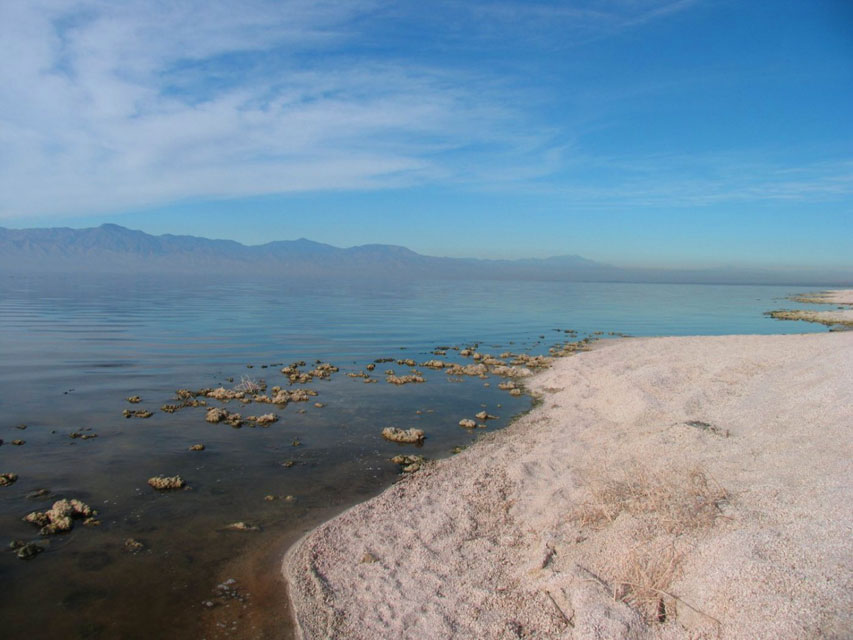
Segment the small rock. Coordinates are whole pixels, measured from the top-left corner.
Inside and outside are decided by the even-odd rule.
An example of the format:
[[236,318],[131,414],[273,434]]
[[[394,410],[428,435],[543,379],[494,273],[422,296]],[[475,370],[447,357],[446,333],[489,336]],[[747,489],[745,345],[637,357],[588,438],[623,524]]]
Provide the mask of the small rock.
[[292,495],[288,495],[283,499],[287,502],[294,502],[296,501],[296,497]]
[[185,485],[185,481],[178,475],[172,477],[160,476],[150,477],[147,482],[150,486],[158,490],[173,490],[183,488]]
[[137,404],[141,402],[141,397],[137,395],[135,395],[127,398],[128,403]]
[[15,428],[19,430],[25,430],[27,429],[27,425],[25,424],[20,424],[15,426]]
[[367,371],[371,371],[375,370],[375,364],[373,363],[369,363],[366,367]]
[[274,501],[278,499],[278,496],[270,494],[264,496],[264,500],[269,502]]
[[371,564],[376,562],[379,560],[376,556],[369,552],[365,552],[361,559],[361,564]]
[[284,467],[285,468],[290,468],[294,466],[296,461],[292,460],[287,460],[280,465]]
[[223,420],[228,416],[228,412],[224,409],[216,407],[214,407],[207,410],[205,420],[210,423],[217,423]]
[[144,409],[136,410],[131,411],[131,410],[126,409],[122,411],[122,415],[126,418],[134,417],[143,419],[151,417],[153,414],[152,412]]
[[45,549],[41,546],[34,543],[28,543],[21,546],[17,549],[16,554],[20,559],[28,560],[33,558]]
[[40,488],[35,490],[28,493],[26,497],[29,499],[36,499],[44,497],[50,495],[50,490],[44,488]]
[[190,446],[189,449],[191,451],[201,451],[205,450],[205,445],[200,443],[199,444],[195,444]]
[[398,455],[391,458],[391,462],[392,462],[401,466],[401,470],[406,473],[412,473],[420,470],[422,466],[425,462],[425,458],[423,456],[411,455]]
[[260,529],[258,526],[252,525],[242,521],[238,521],[227,525],[225,528],[229,530],[240,531],[259,531]]
[[325,407],[325,404],[320,402],[315,402],[314,405],[317,408],[321,408]]
[[425,436],[423,430],[414,428],[406,429],[402,429],[394,427],[387,427],[382,430],[382,437],[388,440],[395,442],[413,444],[419,444],[423,442]]
[[20,439],[16,439],[11,441],[11,444],[17,446],[21,446],[25,444],[25,441]]
[[145,545],[140,541],[133,538],[127,538],[123,544],[124,550],[130,553],[137,553],[145,549]]
[[465,428],[474,428],[478,425],[477,424],[474,420],[468,419],[461,419],[458,424],[462,427]]
[[498,417],[487,413],[486,411],[481,411],[474,415],[478,420],[482,420],[482,421],[498,419]]
[[0,473],[0,487],[9,486],[15,482],[18,478],[17,474],[10,472],[5,473]]

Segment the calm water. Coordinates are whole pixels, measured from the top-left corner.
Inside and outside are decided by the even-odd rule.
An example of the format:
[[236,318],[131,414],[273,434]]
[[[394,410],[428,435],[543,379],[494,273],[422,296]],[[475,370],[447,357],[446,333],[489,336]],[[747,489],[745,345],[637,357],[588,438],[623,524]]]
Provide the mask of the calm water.
[[[775,321],[761,315],[769,309],[793,305],[784,301],[796,288],[776,287],[499,282],[377,283],[370,285],[333,282],[138,280],[3,277],[0,281],[0,439],[0,472],[17,472],[18,482],[0,490],[0,542],[39,540],[38,530],[20,519],[30,511],[47,509],[58,497],[78,497],[100,511],[100,527],[76,525],[72,532],[40,541],[48,550],[28,562],[9,551],[0,553],[0,616],[3,638],[289,638],[278,567],[282,553],[297,536],[335,512],[382,490],[400,473],[388,458],[403,451],[439,458],[478,437],[456,425],[483,408],[501,417],[484,431],[495,430],[532,405],[526,396],[514,398],[496,388],[500,379],[452,381],[442,372],[423,369],[426,383],[399,387],[385,383],[381,372],[389,367],[403,375],[409,368],[390,363],[377,365],[378,385],[347,377],[377,358],[430,359],[436,347],[478,344],[481,352],[547,353],[548,346],[600,332],[652,335],[825,332],[821,325]],[[280,366],[298,360],[331,362],[342,369],[329,380],[310,383],[319,396],[280,410],[271,405],[226,405],[244,415],[274,411],[282,419],[266,429],[206,424],[204,408],[189,408],[170,415],[158,410],[178,388],[231,387],[244,376],[286,386]],[[423,428],[429,437],[421,450],[388,443],[378,433],[388,425]],[[182,474],[191,489],[161,494],[146,486],[148,476]],[[236,532],[223,529],[236,520],[260,526],[260,532]],[[125,408],[153,410],[149,420],[123,418]],[[129,554],[122,546],[130,536],[144,543],[144,551]],[[84,428],[98,437],[83,441],[69,435]],[[44,487],[50,496],[32,499],[27,494]],[[205,443],[205,452],[187,451],[193,443]],[[143,397],[137,406],[125,402],[131,394]],[[455,351],[441,359],[463,361]],[[265,500],[268,495],[294,498]]]

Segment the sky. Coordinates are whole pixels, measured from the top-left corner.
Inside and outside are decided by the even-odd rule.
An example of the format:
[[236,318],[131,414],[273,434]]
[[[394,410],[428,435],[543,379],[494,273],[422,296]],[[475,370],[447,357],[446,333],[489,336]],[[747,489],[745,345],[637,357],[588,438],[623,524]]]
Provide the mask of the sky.
[[853,4],[845,0],[590,0],[561,2],[452,0],[415,1],[197,0],[4,0],[0,5],[0,226],[16,228],[55,226],[87,227],[110,222],[156,234],[171,233],[233,239],[249,244],[303,237],[340,246],[374,243],[400,244],[429,255],[514,258],[574,254],[619,265],[853,267]]

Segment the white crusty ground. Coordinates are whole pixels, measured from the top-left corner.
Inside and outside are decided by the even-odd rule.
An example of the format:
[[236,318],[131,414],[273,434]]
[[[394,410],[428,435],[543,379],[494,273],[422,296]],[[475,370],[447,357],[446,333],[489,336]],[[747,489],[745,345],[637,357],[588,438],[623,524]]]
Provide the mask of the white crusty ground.
[[[853,424],[853,332],[804,335],[623,339],[559,361],[530,385],[544,397],[541,405],[506,429],[493,434],[457,456],[437,462],[312,531],[288,552],[283,565],[294,615],[303,638],[397,639],[484,638],[737,638],[741,639],[850,638],[853,625],[853,513],[851,428]],[[667,476],[698,468],[732,495],[714,525],[679,537],[676,544],[685,554],[678,577],[666,590],[670,597],[667,622],[645,622],[636,611],[612,597],[620,563],[643,542],[629,537],[629,515],[599,529],[583,528],[571,515],[589,495],[585,487],[591,480],[637,468]],[[694,419],[715,425],[718,433],[685,425]]]

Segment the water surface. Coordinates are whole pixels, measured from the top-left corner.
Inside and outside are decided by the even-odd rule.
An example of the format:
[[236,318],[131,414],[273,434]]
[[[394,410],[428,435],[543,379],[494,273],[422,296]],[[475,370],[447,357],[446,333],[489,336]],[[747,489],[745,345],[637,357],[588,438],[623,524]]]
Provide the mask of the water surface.
[[[496,388],[499,379],[452,381],[443,372],[422,369],[427,383],[398,387],[384,383],[386,366],[403,375],[409,367],[377,363],[377,385],[346,377],[378,358],[430,360],[436,347],[478,345],[481,352],[547,353],[549,346],[597,333],[624,333],[637,336],[826,331],[821,325],[775,321],[762,315],[798,290],[786,287],[508,282],[358,283],[335,281],[297,282],[256,278],[224,281],[175,279],[47,278],[3,275],[0,281],[0,439],[0,472],[16,472],[20,480],[0,491],[0,542],[39,540],[38,530],[20,520],[29,511],[46,509],[57,497],[79,497],[100,511],[101,527],[76,525],[72,533],[49,537],[47,551],[27,562],[8,551],[0,553],[0,578],[5,587],[0,606],[4,638],[143,638],[288,637],[278,565],[285,547],[317,522],[384,489],[400,472],[388,458],[404,451],[438,458],[472,442],[483,430],[461,430],[457,421],[484,409],[501,417],[486,430],[495,430],[532,405],[528,396],[515,398]],[[226,406],[245,415],[276,411],[281,420],[267,428],[233,428],[205,423],[203,407],[167,414],[158,410],[178,388],[231,387],[243,377],[286,386],[280,367],[297,360],[331,362],[342,369],[329,380],[312,382],[318,398],[280,410],[272,406]],[[385,442],[378,433],[388,425],[423,428],[429,436],[421,450]],[[156,474],[183,475],[190,490],[158,494],[145,481]],[[242,520],[261,527],[259,532],[226,531],[225,524]],[[149,420],[123,418],[125,408],[153,410]],[[129,536],[145,543],[145,551],[129,554],[122,546]],[[50,489],[50,497],[33,500],[26,495],[39,487]],[[83,441],[69,436],[86,428],[98,437]],[[205,443],[205,452],[187,451],[193,443]],[[143,397],[137,406],[125,402],[131,394]],[[453,350],[444,359],[463,361]]]

